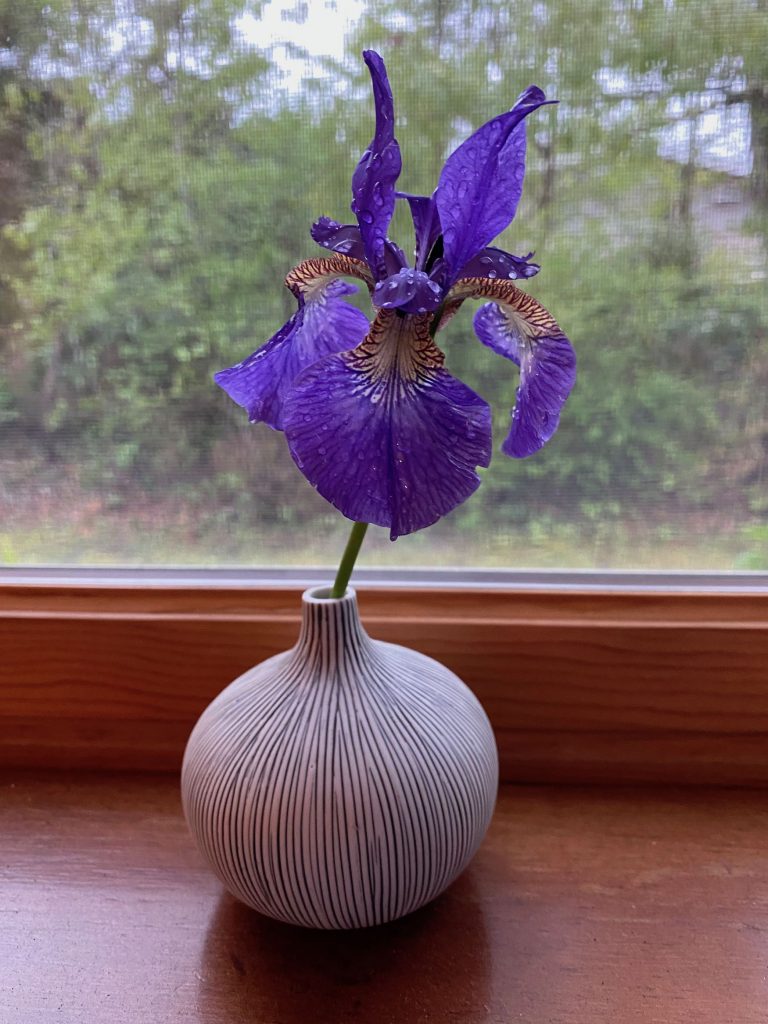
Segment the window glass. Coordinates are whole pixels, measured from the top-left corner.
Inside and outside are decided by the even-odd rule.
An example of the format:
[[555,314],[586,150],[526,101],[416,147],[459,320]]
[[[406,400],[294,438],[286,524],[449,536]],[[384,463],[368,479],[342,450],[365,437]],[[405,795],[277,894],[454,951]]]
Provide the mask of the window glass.
[[[291,461],[282,435],[256,424],[212,383],[212,372],[241,360],[270,337],[296,307],[281,280],[297,261],[320,253],[307,231],[320,214],[348,220],[350,173],[371,136],[374,110],[360,50],[375,47],[387,61],[395,97],[405,190],[430,193],[450,149],[534,82],[560,103],[529,118],[527,183],[517,217],[498,243],[516,254],[534,250],[543,270],[526,287],[553,312],[578,350],[580,376],[553,441],[529,460],[512,461],[498,452],[514,399],[517,370],[474,339],[471,309],[462,310],[444,334],[448,368],[486,398],[494,409],[495,455],[476,495],[433,528],[391,543],[383,530],[370,530],[361,564],[584,568],[768,569],[768,7],[765,0],[416,0],[259,3],[239,0],[2,0],[0,15],[0,564],[327,564],[336,561],[349,525],[310,488]],[[394,237],[410,253],[408,216],[398,211]]]

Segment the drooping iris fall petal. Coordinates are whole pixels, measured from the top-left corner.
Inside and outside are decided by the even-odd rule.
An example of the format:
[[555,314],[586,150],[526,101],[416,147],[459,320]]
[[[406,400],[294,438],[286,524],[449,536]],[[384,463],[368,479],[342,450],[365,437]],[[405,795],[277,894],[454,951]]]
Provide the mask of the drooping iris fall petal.
[[489,244],[513,219],[522,193],[525,164],[526,141],[523,118],[547,102],[543,92],[538,87],[530,86],[518,99],[511,110],[487,122],[454,151],[443,166],[435,196],[443,233],[443,256],[451,275],[450,280],[455,280],[467,262]]
[[496,302],[485,305],[474,316],[474,329],[479,339],[494,351],[520,366],[520,380],[509,433],[502,445],[502,451],[513,458],[525,458],[538,450],[552,437],[559,423],[561,411],[574,385],[576,376],[576,358],[572,346],[552,316],[530,296],[509,283],[485,282],[482,288],[476,278],[473,284],[463,281],[458,282],[455,291],[467,290],[472,297],[495,297]]
[[395,185],[401,170],[400,148],[394,135],[395,122],[393,98],[384,63],[376,52],[368,50],[363,55],[371,76],[376,114],[374,138],[357,165],[352,178],[353,201],[351,207],[357,218],[365,250],[366,259],[377,281],[388,274],[385,255],[385,244],[388,227],[394,213],[395,201]]
[[489,465],[491,450],[491,412],[484,400],[442,368],[443,356],[429,336],[430,315],[401,317],[393,310],[380,310],[368,336],[357,349],[328,357],[302,373],[285,400],[285,431],[290,451],[300,470],[322,495],[350,519],[389,527],[392,539],[430,525],[468,498],[481,483],[475,467]]
[[368,320],[363,313],[343,300],[343,296],[356,291],[356,287],[335,279],[312,293],[289,320],[267,343],[242,362],[215,374],[214,380],[233,400],[246,409],[251,422],[264,422],[274,429],[283,430],[283,412],[285,396],[299,373],[326,355],[356,347],[365,335],[369,326]]

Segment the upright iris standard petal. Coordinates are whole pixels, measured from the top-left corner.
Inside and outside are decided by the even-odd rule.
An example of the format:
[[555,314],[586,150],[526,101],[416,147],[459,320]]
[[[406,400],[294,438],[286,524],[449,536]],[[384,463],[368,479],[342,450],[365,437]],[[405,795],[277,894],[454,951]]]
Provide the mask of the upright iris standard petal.
[[547,102],[543,93],[538,87],[530,86],[519,98],[511,110],[489,121],[460,146],[448,159],[442,170],[435,196],[443,233],[444,258],[450,271],[450,281],[455,280],[467,262],[504,230],[514,217],[522,192],[525,164],[525,129],[522,123],[526,116]]
[[459,280],[449,294],[448,302],[458,302],[469,297],[495,299],[493,303],[483,306],[474,317],[474,328],[479,339],[499,354],[511,360],[520,367],[520,381],[509,433],[502,446],[502,451],[507,455],[518,458],[529,456],[542,447],[552,436],[558,427],[561,411],[574,385],[576,376],[576,358],[571,344],[554,319],[538,302],[510,282],[475,278]]
[[396,192],[397,198],[404,199],[408,202],[414,226],[415,240],[415,269],[424,270],[431,251],[441,232],[440,221],[434,196],[423,196],[400,192]]
[[285,402],[285,430],[291,454],[306,478],[348,518],[389,527],[392,539],[432,524],[469,497],[481,483],[475,467],[489,465],[491,451],[491,420],[489,407],[476,393],[442,369],[443,356],[429,335],[430,315],[401,317],[393,310],[380,310],[365,341],[355,350],[328,357],[300,375]]
[[388,227],[393,215],[395,204],[395,185],[401,170],[401,158],[399,146],[394,135],[394,103],[384,63],[378,53],[368,50],[363,55],[371,75],[376,112],[376,121],[374,138],[357,165],[352,178],[353,201],[351,207],[357,218],[365,250],[366,259],[377,280],[387,276],[385,244]]
[[215,374],[214,380],[233,400],[246,409],[251,422],[263,421],[274,429],[282,430],[285,397],[297,376],[306,368],[329,354],[353,348],[358,345],[367,332],[369,324],[364,314],[344,301],[342,297],[357,290],[355,286],[337,280],[325,284],[306,299],[301,295],[300,308],[280,330],[263,346],[242,362]]

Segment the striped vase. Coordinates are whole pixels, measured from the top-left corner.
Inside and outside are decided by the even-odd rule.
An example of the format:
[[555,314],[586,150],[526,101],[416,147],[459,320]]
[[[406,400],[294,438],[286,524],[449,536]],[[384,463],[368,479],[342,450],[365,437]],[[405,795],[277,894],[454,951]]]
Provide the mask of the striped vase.
[[327,589],[304,593],[302,626],[296,647],[250,670],[225,689],[202,714],[189,739],[182,768],[182,795],[186,818],[200,849],[229,892],[272,919],[326,930],[364,927],[396,919],[432,900],[461,873],[481,843],[493,812],[498,781],[498,757],[491,727],[481,705],[458,677],[436,661],[404,647],[371,639],[361,626],[353,590],[340,600],[326,598]]

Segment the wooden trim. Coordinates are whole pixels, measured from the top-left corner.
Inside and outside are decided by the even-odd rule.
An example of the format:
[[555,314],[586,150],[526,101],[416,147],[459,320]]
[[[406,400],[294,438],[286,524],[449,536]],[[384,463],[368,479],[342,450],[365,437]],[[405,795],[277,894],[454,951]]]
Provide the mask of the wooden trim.
[[[768,783],[768,593],[644,592],[370,588],[360,594],[361,612],[371,636],[412,646],[444,662],[466,680],[484,704],[496,730],[505,782],[682,782],[763,785]],[[224,685],[251,665],[293,644],[298,630],[300,588],[5,585],[0,588],[0,765],[105,769],[177,769],[188,732],[200,711]]]

